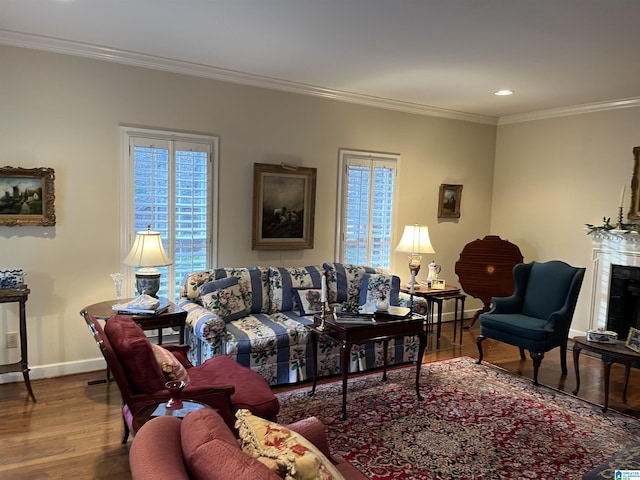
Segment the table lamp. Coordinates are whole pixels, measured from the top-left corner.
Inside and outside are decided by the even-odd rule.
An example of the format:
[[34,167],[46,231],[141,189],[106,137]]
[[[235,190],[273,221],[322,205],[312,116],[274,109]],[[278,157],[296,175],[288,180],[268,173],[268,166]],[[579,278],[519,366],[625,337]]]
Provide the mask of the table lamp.
[[147,230],[136,232],[136,237],[129,253],[123,261],[124,264],[135,267],[142,267],[137,270],[135,274],[136,278],[136,289],[140,295],[146,294],[155,298],[160,287],[160,277],[161,273],[156,267],[170,265],[172,262],[166,254],[162,242],[159,232],[150,230],[150,225]]
[[430,240],[427,226],[421,226],[415,224],[413,225],[405,225],[403,234],[399,243],[394,251],[409,253],[408,259],[409,263],[409,269],[411,273],[410,292],[413,295],[415,287],[415,279],[420,269],[421,265],[422,254],[429,253],[435,253]]

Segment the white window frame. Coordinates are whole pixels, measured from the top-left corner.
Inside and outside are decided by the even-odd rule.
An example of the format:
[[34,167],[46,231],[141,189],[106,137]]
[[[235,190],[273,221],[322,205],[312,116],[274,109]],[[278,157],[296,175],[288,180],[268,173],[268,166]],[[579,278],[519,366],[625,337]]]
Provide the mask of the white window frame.
[[[133,243],[135,237],[134,216],[133,204],[134,200],[133,181],[134,177],[134,164],[130,149],[131,140],[136,137],[167,142],[179,142],[209,144],[211,152],[209,160],[208,175],[209,203],[210,213],[208,225],[207,252],[207,269],[212,268],[217,265],[218,212],[219,198],[219,136],[196,134],[120,125],[121,157],[120,214],[120,224],[119,257],[120,261],[126,257]],[[135,274],[135,269],[121,263],[121,269],[125,274],[128,280],[123,283],[123,297],[133,297],[135,292],[133,279]],[[163,238],[167,246],[166,253],[172,260],[174,256],[173,239]],[[174,264],[167,267],[169,285],[174,285],[175,269]],[[180,292],[173,292],[169,289],[169,300],[176,300]],[[175,231],[175,219],[169,218],[169,229]],[[175,176],[170,176],[170,190],[174,189]]]
[[[347,170],[348,166],[351,161],[360,161],[373,163],[378,162],[391,165],[395,168],[395,174],[393,198],[393,210],[391,216],[391,229],[395,233],[396,211],[399,197],[397,180],[401,157],[399,154],[347,149],[339,149],[339,163],[337,212],[336,219],[336,240],[335,249],[337,261],[344,262],[344,241],[346,233],[344,227],[344,216],[346,213],[346,190]],[[393,251],[390,247],[389,258],[389,268],[393,267]],[[370,252],[366,255],[370,260]],[[391,242],[393,243],[394,239],[392,234]]]

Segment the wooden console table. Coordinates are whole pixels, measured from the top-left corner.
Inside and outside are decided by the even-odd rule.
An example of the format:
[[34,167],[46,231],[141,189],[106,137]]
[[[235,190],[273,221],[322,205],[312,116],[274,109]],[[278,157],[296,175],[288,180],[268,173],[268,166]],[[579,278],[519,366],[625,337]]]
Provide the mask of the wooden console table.
[[26,322],[26,310],[25,305],[30,291],[25,284],[22,288],[12,289],[0,289],[0,303],[4,303],[19,302],[19,324],[20,344],[21,360],[10,364],[0,365],[0,374],[12,372],[17,372],[22,371],[24,379],[29,395],[34,402],[37,402],[30,383],[28,363],[28,348]]

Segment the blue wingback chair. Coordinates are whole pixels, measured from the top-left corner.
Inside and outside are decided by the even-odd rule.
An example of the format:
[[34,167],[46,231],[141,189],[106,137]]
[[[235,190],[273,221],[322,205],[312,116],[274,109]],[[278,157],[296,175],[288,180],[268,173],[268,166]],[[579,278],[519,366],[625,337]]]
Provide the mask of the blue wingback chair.
[[480,315],[480,334],[477,339],[479,355],[478,364],[483,360],[482,343],[487,337],[519,347],[521,358],[525,359],[524,349],[529,350],[534,365],[533,382],[538,386],[538,370],[545,353],[556,347],[560,347],[562,373],[567,374],[566,357],[568,334],[586,268],[575,268],[561,261],[551,261],[543,263],[533,262],[526,264],[519,264],[512,268],[515,288],[514,294],[508,297],[492,298],[493,308],[488,312]]

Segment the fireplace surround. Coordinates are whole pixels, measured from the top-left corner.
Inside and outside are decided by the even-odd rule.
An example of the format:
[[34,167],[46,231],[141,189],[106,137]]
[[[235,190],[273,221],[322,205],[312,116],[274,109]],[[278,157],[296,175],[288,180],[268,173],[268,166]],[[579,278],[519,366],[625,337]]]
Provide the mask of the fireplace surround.
[[640,234],[633,232],[607,231],[593,232],[592,260],[594,269],[592,283],[592,288],[589,329],[610,329],[618,334],[618,338],[622,340],[626,339],[630,327],[640,328]]

